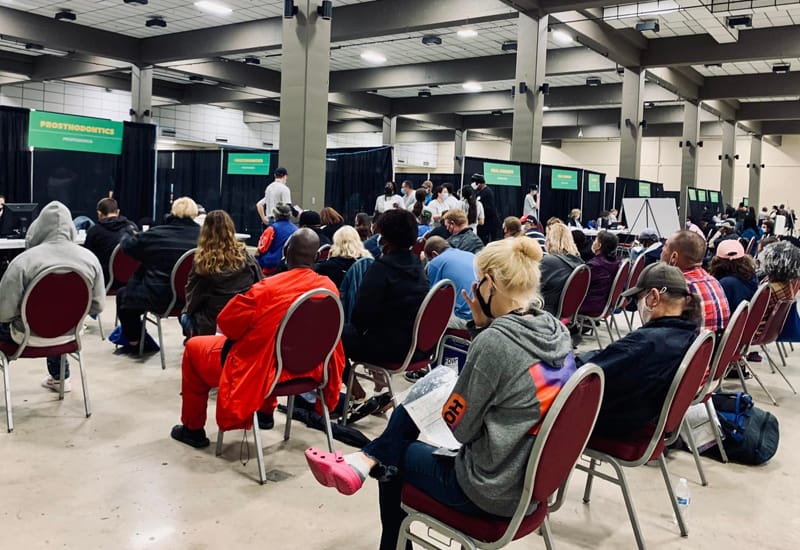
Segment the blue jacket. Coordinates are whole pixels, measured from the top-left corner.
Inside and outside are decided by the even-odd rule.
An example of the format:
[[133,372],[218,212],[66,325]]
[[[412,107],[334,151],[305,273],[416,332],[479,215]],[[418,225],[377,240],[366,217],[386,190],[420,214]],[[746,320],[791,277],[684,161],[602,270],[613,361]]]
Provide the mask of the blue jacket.
[[280,264],[283,254],[283,249],[285,244],[294,232],[297,231],[297,227],[291,222],[287,220],[278,220],[269,227],[276,233],[269,247],[265,253],[258,257],[259,265],[263,268],[275,268]]
[[740,302],[751,300],[758,288],[758,281],[755,276],[751,281],[745,281],[735,276],[726,276],[719,281],[724,291],[732,312],[738,306]]
[[349,323],[354,309],[359,287],[367,270],[375,260],[371,258],[361,258],[354,263],[347,271],[339,288],[340,294],[340,298],[343,308],[345,317],[344,319],[345,323]]
[[450,279],[455,285],[457,294],[454,314],[461,319],[468,321],[472,320],[472,314],[468,304],[461,294],[461,290],[465,290],[471,295],[471,284],[476,281],[474,265],[475,255],[469,252],[453,248],[447,248],[438,256],[429,262],[427,266],[429,283],[432,287],[441,280]]

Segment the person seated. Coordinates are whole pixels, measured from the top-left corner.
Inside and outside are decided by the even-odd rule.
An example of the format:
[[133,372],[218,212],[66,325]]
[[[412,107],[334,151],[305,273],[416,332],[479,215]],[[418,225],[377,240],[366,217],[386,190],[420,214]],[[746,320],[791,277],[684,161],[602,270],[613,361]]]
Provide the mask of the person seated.
[[347,271],[358,259],[367,257],[372,258],[371,254],[363,245],[356,230],[349,226],[343,226],[333,234],[333,242],[327,259],[314,264],[313,268],[315,272],[328,277],[339,289]]
[[396,193],[394,181],[389,181],[385,183],[384,194],[377,197],[374,211],[374,215],[381,214],[393,209],[400,208],[404,208],[404,199]]
[[275,273],[280,265],[283,257],[283,250],[291,235],[299,229],[290,221],[292,214],[290,205],[283,203],[279,203],[272,209],[272,217],[273,221],[264,231],[259,239],[257,248],[258,254],[258,262],[264,275],[271,275]]
[[368,240],[372,235],[372,222],[369,215],[365,213],[361,212],[356,214],[354,227],[358,232],[362,242]]
[[474,254],[483,249],[484,244],[481,240],[469,226],[466,214],[461,209],[455,209],[447,212],[444,217],[443,224],[450,235],[447,239],[451,246]]
[[591,282],[586,296],[578,312],[582,314],[596,317],[603,313],[613,284],[621,262],[616,255],[618,240],[617,236],[602,229],[596,236],[592,246],[595,256],[586,262],[591,274]]
[[476,281],[474,270],[475,255],[469,252],[452,248],[448,242],[440,237],[432,237],[425,242],[424,254],[427,260],[427,274],[431,288],[442,280],[449,279],[454,283],[457,292],[455,307],[447,326],[449,329],[467,330],[467,323],[473,319],[467,302],[461,291],[471,291],[472,284]]
[[302,228],[305,227],[309,228],[317,234],[320,240],[320,246],[332,244],[332,240],[321,231],[321,219],[320,214],[312,210],[305,210],[300,215],[298,221],[298,227]]
[[738,240],[740,237],[735,228],[735,224],[733,220],[725,220],[720,223],[715,231],[708,240],[708,248],[712,251],[716,250],[718,244],[726,240]]
[[[199,336],[188,340],[183,356],[181,393],[182,399],[181,423],[171,429],[171,438],[196,448],[208,447],[209,442],[204,430],[210,388],[218,387],[216,417],[220,430],[248,428],[254,411],[258,411],[258,420],[260,429],[271,429],[274,424],[273,414],[277,404],[277,398],[264,399],[267,390],[274,382],[277,368],[275,347],[277,332],[283,318],[295,300],[309,290],[326,289],[338,295],[338,290],[328,278],[314,272],[312,267],[319,245],[319,238],[310,228],[302,228],[291,236],[285,253],[289,270],[254,284],[246,293],[234,296],[216,318],[221,335]],[[345,356],[339,343],[328,366],[328,381],[323,393],[327,405],[331,411],[338,402]],[[288,369],[283,369],[279,382],[291,381],[295,376]],[[322,364],[315,374],[321,376]]]
[[698,326],[703,321],[699,296],[689,293],[686,280],[678,268],[660,262],[646,267],[635,286],[624,292],[623,296],[631,298],[635,301],[642,321],[642,326],[601,350],[578,356],[578,364],[595,363],[603,370],[605,377],[604,394],[592,437],[623,438],[632,436],[657,420],[674,377],[686,353],[698,334]]
[[757,290],[759,285],[755,269],[755,262],[752,257],[746,255],[742,244],[735,240],[726,240],[718,244],[715,255],[710,264],[709,273],[718,280],[724,291],[729,307],[734,311],[743,300],[749,302]]
[[378,259],[382,254],[380,238],[381,238],[379,228],[379,221],[382,215],[379,214],[373,217],[370,230],[371,236],[363,242],[364,246],[372,255],[374,259]]
[[775,236],[774,230],[775,226],[774,221],[770,219],[765,219],[761,227],[763,236],[766,237],[771,236]]
[[582,230],[583,227],[581,223],[581,214],[582,214],[580,209],[575,208],[570,211],[567,225],[570,227],[575,227]]
[[556,314],[559,307],[561,293],[569,277],[576,267],[584,263],[581,259],[569,228],[561,222],[548,225],[545,238],[546,248],[548,252],[541,261],[541,295],[544,302],[543,309],[549,313]]
[[343,217],[332,207],[325,207],[320,212],[320,218],[322,226],[320,229],[322,235],[324,235],[332,243],[334,233],[340,228],[345,225]]
[[597,219],[595,226],[598,229],[607,229],[611,227],[610,214],[608,210],[603,210]]
[[98,202],[96,207],[98,222],[87,231],[85,240],[84,247],[93,252],[100,262],[106,284],[109,282],[109,265],[112,252],[125,236],[132,235],[138,231],[136,224],[121,215],[116,199],[110,198],[103,198]]
[[18,228],[18,222],[14,213],[5,204],[5,197],[0,194],[0,236],[12,236]]
[[524,236],[522,229],[522,224],[519,218],[513,216],[509,216],[504,219],[502,226],[503,238],[514,238]]
[[677,267],[682,271],[687,282],[690,293],[699,295],[703,306],[704,320],[704,328],[713,332],[719,337],[726,326],[730,315],[730,309],[723,289],[718,280],[711,276],[701,265],[705,254],[706,244],[701,236],[690,230],[682,230],[672,234],[664,245],[661,256],[661,260]]
[[184,336],[213,335],[216,331],[218,314],[232,297],[245,292],[263,277],[260,267],[255,260],[247,251],[245,245],[236,239],[233,220],[224,210],[215,210],[208,213],[201,229],[198,243],[186,288],[186,304],[180,319]]
[[540,225],[535,216],[529,214],[523,216],[520,220],[523,225],[523,229],[524,233],[527,237],[532,238],[539,244],[543,251],[545,251],[545,238]]
[[685,223],[686,230],[690,231],[698,235],[705,243],[707,236],[697,223],[693,217],[688,217]]
[[[27,230],[26,249],[10,262],[0,281],[0,340],[17,344],[23,342],[24,330],[22,319],[22,302],[24,294],[39,275],[49,268],[60,267],[73,270],[85,277],[91,286],[91,304],[88,314],[98,314],[103,310],[105,299],[105,288],[102,269],[96,256],[86,249],[75,243],[77,235],[69,209],[57,200],[46,205]],[[58,392],[61,384],[60,371],[61,355],[55,355],[45,358],[49,375],[42,383],[43,388]],[[63,383],[65,392],[71,391],[69,366],[67,363]],[[59,310],[56,302],[52,313],[57,315]],[[31,343],[36,344],[37,336],[32,334]]]
[[[425,208],[425,201],[427,197],[427,192],[424,187],[415,191],[414,195],[415,201],[407,210],[411,211],[417,220],[419,225],[419,231],[418,236],[421,237],[431,230],[432,213]],[[428,229],[423,230],[423,226]]]
[[[749,215],[744,218],[741,238],[748,242],[753,237],[757,243],[762,238],[763,234],[762,230],[759,227],[755,216]],[[755,250],[748,250],[747,253],[752,254]]]
[[[124,287],[120,288],[116,298],[117,310],[122,332],[127,343],[114,353],[127,354],[138,354],[140,339],[142,332],[142,317],[147,311],[162,312],[167,308],[172,298],[172,291],[170,279],[172,270],[182,255],[197,246],[200,228],[194,221],[197,214],[197,204],[189,197],[180,197],[174,201],[166,223],[137,234],[125,236],[121,242],[121,249],[130,257],[141,262],[141,265]],[[158,351],[157,347],[147,335],[145,351]],[[182,307],[183,303],[175,306]]]
[[[794,300],[800,289],[800,248],[787,241],[778,241],[766,246],[759,256],[764,273],[761,283],[768,283],[771,291],[767,311],[772,311],[780,301]],[[756,335],[760,335],[766,323],[762,321],[757,330]]]
[[638,237],[639,246],[631,248],[630,259],[633,264],[641,254],[645,256],[644,265],[647,266],[660,261],[661,252],[663,245],[657,231],[651,228],[644,228],[640,233]]
[[395,550],[404,513],[400,505],[402,485],[409,484],[421,490],[447,507],[471,516],[511,518],[522,495],[527,462],[536,439],[537,429],[559,392],[575,371],[569,335],[565,327],[552,316],[531,307],[538,290],[538,264],[542,257],[541,248],[532,239],[510,239],[491,243],[475,256],[479,282],[472,285],[473,299],[465,295],[474,317],[474,327],[479,330],[468,353],[466,364],[442,410],[444,420],[462,446],[453,460],[435,455],[436,447],[417,440],[420,431],[402,404],[394,410],[383,433],[359,452],[345,455],[310,448],[305,454],[310,470],[319,483],[347,495],[358,492],[368,475],[380,483],[379,499],[382,528],[379,550]]
[[418,238],[422,238],[432,232],[431,224],[432,219],[431,214],[428,210],[423,210],[417,218],[418,228]]
[[582,261],[587,262],[596,256],[592,248],[592,243],[583,231],[584,230],[572,229],[571,234]]

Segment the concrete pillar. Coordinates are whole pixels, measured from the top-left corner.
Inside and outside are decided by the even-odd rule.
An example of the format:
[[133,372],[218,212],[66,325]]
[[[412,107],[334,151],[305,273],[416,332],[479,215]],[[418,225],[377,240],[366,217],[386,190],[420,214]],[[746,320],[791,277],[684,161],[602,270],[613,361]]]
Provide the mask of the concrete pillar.
[[383,145],[396,145],[397,139],[397,117],[384,116],[382,120],[382,129],[383,136],[382,141]]
[[[687,202],[688,187],[696,187],[698,160],[697,158],[700,122],[699,115],[699,106],[686,100],[684,104],[683,137],[681,174],[681,197],[682,203]],[[684,221],[689,212],[689,208],[684,208],[682,211]]]
[[511,161],[539,163],[541,156],[544,96],[539,89],[545,80],[545,68],[548,32],[548,17],[544,16],[538,21],[522,13],[519,15],[518,44],[516,63],[516,74],[511,153]]
[[298,11],[294,18],[283,18],[283,36],[281,74],[280,129],[280,152],[279,161],[288,171],[288,184],[292,191],[292,199],[306,209],[320,210],[324,206],[325,188],[327,131],[331,21],[323,19],[317,12],[318,0],[295,0]]
[[622,102],[620,126],[620,134],[621,138],[619,172],[620,177],[638,180],[640,176],[641,156],[641,130],[640,123],[643,118],[644,72],[638,73],[625,69],[623,75]]
[[735,163],[736,147],[736,126],[735,121],[722,121],[722,134],[721,171],[720,188],[724,202],[731,204],[735,208],[738,204],[734,196]]
[[467,130],[455,130],[454,147],[454,173],[459,174],[463,173],[464,159],[466,155]]
[[749,182],[748,196],[749,200],[749,205],[755,208],[756,212],[760,212],[760,195],[762,151],[762,135],[751,136],[750,155]]
[[131,65],[131,101],[130,122],[148,123],[151,121],[152,105],[152,91],[153,67],[140,67],[135,65]]

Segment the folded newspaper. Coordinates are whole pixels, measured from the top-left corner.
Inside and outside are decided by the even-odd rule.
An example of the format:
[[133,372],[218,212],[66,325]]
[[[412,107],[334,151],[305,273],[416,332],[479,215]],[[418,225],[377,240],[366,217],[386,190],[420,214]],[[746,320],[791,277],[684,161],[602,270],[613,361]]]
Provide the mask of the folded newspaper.
[[444,365],[431,370],[427,375],[420,379],[408,390],[399,395],[397,400],[402,404],[419,429],[422,440],[444,449],[457,450],[461,445],[455,438],[447,425],[442,418],[441,411],[452,392],[458,377],[457,371]]

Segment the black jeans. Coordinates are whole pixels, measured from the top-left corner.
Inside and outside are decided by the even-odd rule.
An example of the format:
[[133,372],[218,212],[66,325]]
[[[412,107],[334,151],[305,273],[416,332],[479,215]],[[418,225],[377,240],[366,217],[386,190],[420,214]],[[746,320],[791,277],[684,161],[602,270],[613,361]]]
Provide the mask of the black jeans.
[[[55,380],[60,380],[60,362],[61,356],[59,355],[46,357],[48,371],[51,377]],[[10,333],[10,328],[8,324],[2,323],[4,324],[0,324],[0,341],[10,342],[14,343]],[[66,360],[65,373],[65,379],[70,378],[69,364]]]
[[[402,405],[395,408],[384,431],[379,437],[363,447],[362,452],[380,463],[369,474],[379,480],[379,498],[382,529],[380,550],[395,550],[401,524],[406,516],[400,505],[403,483],[409,483],[444,505],[465,514],[485,517],[489,514],[470,501],[460,487],[456,478],[454,458],[432,455],[437,448],[417,440],[420,431]],[[407,543],[406,549],[411,550],[411,544]]]
[[117,293],[116,298],[117,315],[119,319],[123,334],[129,342],[137,342],[141,339],[142,321],[142,317],[146,310],[129,308],[125,306],[126,294],[126,290],[123,286]]

